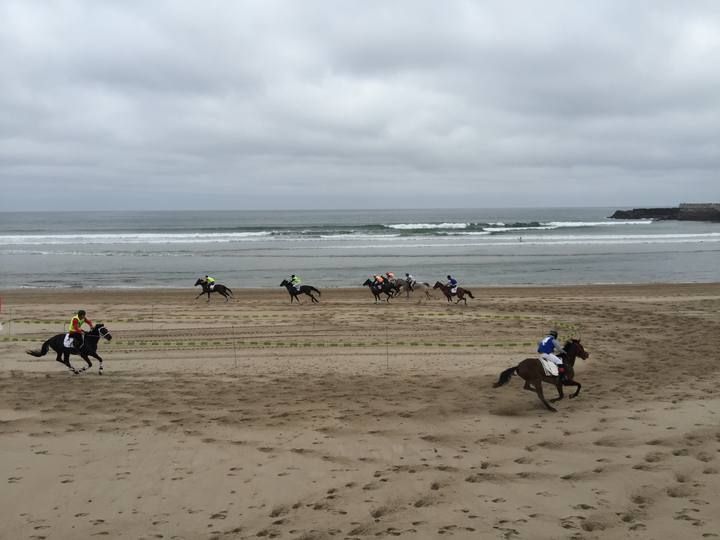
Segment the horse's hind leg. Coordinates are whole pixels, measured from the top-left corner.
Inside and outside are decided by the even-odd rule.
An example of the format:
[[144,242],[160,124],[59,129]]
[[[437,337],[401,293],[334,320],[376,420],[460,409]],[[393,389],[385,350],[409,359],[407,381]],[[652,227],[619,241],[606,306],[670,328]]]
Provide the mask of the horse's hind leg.
[[524,390],[536,391],[536,389],[531,385],[529,381],[526,380],[523,387]]
[[[74,368],[70,362],[70,354],[68,353],[60,353],[59,351],[58,355],[57,360],[67,366],[74,374],[78,374],[80,372]],[[62,355],[62,360],[61,358]]]
[[556,409],[550,405],[546,399],[545,399],[543,391],[542,382],[538,382],[536,388],[536,392],[539,398],[546,407],[549,410],[553,412],[557,412],[557,409]]

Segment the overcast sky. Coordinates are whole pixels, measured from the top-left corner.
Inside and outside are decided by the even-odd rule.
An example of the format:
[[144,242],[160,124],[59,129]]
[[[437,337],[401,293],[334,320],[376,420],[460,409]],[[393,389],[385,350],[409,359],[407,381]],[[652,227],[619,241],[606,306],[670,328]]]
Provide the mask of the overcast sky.
[[98,209],[339,208],[673,205],[685,201],[720,201],[720,2],[543,1],[266,1],[62,1],[2,0],[0,10],[0,210]]

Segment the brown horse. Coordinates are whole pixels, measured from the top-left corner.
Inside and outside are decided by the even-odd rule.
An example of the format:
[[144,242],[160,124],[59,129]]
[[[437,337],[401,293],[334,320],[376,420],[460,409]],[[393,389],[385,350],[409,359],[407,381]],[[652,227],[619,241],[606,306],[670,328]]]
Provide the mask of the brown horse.
[[454,294],[449,286],[438,281],[434,284],[433,289],[440,289],[446,297],[448,302],[452,301],[451,300],[452,296],[457,295],[458,299],[455,303],[459,303],[460,301],[464,301],[465,305],[467,305],[467,300],[464,295],[466,295],[474,299],[474,297],[471,291],[458,286]]
[[573,398],[580,394],[581,384],[573,380],[575,360],[578,356],[584,360],[589,357],[589,353],[586,352],[579,339],[571,339],[564,344],[564,352],[559,355],[563,360],[565,379],[555,376],[547,376],[541,363],[537,357],[527,358],[514,367],[509,368],[501,373],[499,379],[492,387],[496,388],[504,385],[509,382],[513,374],[519,375],[525,381],[524,390],[534,390],[542,402],[550,411],[556,412],[555,408],[550,405],[543,395],[542,382],[546,382],[555,386],[558,391],[558,397],[549,401],[555,402],[564,398],[562,386],[576,386],[577,390],[568,397]]

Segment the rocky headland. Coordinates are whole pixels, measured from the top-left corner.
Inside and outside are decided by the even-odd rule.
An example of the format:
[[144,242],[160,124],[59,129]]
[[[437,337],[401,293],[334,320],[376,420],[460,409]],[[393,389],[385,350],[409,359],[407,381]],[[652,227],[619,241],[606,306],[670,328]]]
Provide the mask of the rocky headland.
[[644,219],[667,220],[698,221],[703,221],[720,222],[720,203],[704,204],[706,203],[684,203],[677,207],[661,208],[638,208],[630,210],[617,210],[609,218],[616,219]]

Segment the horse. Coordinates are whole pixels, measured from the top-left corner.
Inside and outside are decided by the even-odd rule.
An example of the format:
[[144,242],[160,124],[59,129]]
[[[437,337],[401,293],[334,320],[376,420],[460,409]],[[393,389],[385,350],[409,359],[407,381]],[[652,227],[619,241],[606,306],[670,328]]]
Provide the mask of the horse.
[[454,303],[458,303],[463,300],[466,306],[467,304],[467,300],[464,295],[466,295],[473,299],[475,299],[471,291],[467,289],[458,286],[454,294],[449,286],[438,281],[434,284],[433,289],[440,289],[446,297],[448,302],[452,301],[451,300],[452,296],[457,295],[459,299]]
[[210,293],[215,292],[219,293],[220,295],[224,297],[226,302],[233,296],[233,294],[230,288],[223,285],[217,283],[211,288],[204,279],[200,278],[196,280],[195,286],[201,285],[203,289],[201,293],[196,296],[195,299],[199,298],[201,295],[206,294],[208,295],[208,303],[210,300]]
[[386,302],[390,303],[389,302],[393,296],[393,292],[394,288],[389,284],[385,282],[382,283],[381,287],[377,287],[371,279],[367,279],[362,285],[368,287],[372,293],[375,299],[375,303],[379,303],[381,294],[386,294]]
[[321,293],[318,289],[308,285],[302,285],[297,289],[287,280],[283,280],[280,284],[280,286],[285,286],[291,298],[291,303],[296,300],[300,303],[298,296],[300,294],[304,294],[310,296],[312,303],[319,303],[319,300],[311,293],[316,292],[320,297]]
[[586,361],[590,354],[586,352],[579,339],[571,339],[566,342],[563,348],[564,352],[559,355],[563,360],[563,364],[565,371],[565,379],[563,380],[558,376],[547,376],[539,358],[535,357],[522,360],[518,365],[505,370],[500,375],[498,381],[493,385],[493,389],[508,383],[514,373],[525,379],[524,390],[534,390],[544,405],[552,412],[557,412],[546,400],[543,393],[542,382],[552,384],[558,389],[558,397],[549,401],[555,402],[564,398],[562,386],[577,386],[576,391],[568,397],[575,398],[580,392],[581,384],[573,380],[575,360],[578,356]]
[[[89,332],[85,333],[83,342],[79,349],[74,347],[68,348],[64,346],[64,339],[66,334],[58,334],[45,341],[39,350],[27,350],[26,353],[35,357],[43,357],[51,347],[57,354],[56,361],[65,365],[75,374],[82,373],[93,366],[89,358],[91,356],[95,358],[99,361],[99,374],[103,375],[103,360],[96,351],[101,337],[108,341],[112,340],[111,332],[105,327],[103,323],[97,323]],[[86,361],[87,365],[79,370],[74,368],[70,362],[70,355],[79,355]]]
[[[430,284],[425,282],[417,282],[417,281],[413,283],[412,291],[424,292],[426,299],[431,299],[432,297],[430,292],[431,288]],[[400,293],[404,289],[406,293],[406,298],[409,298],[411,290],[407,279],[400,278],[394,281]]]

